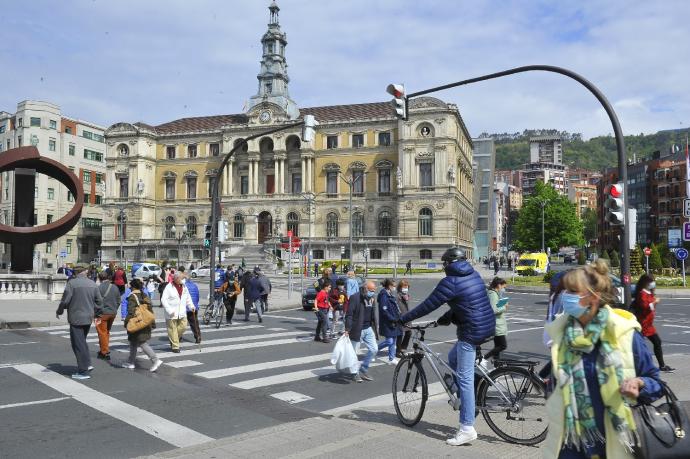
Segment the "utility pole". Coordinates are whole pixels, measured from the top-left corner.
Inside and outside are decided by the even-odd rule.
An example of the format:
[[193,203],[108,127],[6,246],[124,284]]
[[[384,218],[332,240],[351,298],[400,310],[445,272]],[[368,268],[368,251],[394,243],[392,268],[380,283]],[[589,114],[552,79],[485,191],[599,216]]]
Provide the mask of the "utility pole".
[[[349,259],[350,269],[354,270],[353,257],[353,188],[354,186],[360,178],[363,180],[366,173],[365,172],[355,177],[351,174],[349,178],[345,178],[342,174],[339,174],[340,178],[349,186]],[[341,266],[342,264],[342,254],[341,256]]]

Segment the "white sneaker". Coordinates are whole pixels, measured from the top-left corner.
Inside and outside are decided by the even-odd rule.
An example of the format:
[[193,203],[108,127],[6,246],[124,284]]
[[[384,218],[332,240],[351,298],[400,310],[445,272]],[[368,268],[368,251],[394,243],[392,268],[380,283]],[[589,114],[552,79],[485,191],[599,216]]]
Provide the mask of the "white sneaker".
[[455,436],[455,437],[446,440],[446,443],[451,446],[459,446],[470,442],[477,439],[477,431],[473,428],[469,431],[463,431],[461,427]]
[[397,358],[393,358],[395,359],[389,360],[386,362],[390,365],[397,365],[399,363],[399,359]]
[[156,359],[158,360],[155,360],[149,371],[151,372],[155,372],[161,365],[163,363],[161,359]]
[[135,369],[135,365],[126,362],[121,365],[122,368],[131,369]]

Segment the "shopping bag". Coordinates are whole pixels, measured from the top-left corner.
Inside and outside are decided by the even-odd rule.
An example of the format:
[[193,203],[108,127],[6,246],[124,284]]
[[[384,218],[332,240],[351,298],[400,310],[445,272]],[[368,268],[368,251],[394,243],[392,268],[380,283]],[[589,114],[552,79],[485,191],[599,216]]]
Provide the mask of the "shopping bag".
[[353,348],[349,336],[343,335],[336,343],[331,359],[331,363],[335,365],[336,370],[351,373],[353,368],[355,368],[358,362],[357,356]]

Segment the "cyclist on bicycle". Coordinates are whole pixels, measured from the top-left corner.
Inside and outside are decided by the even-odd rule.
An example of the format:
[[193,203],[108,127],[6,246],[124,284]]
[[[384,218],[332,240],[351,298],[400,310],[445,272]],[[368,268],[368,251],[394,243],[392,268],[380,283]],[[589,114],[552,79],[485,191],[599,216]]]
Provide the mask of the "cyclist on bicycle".
[[480,276],[466,260],[465,249],[455,247],[447,250],[442,257],[446,277],[440,281],[429,297],[416,307],[402,316],[401,321],[405,324],[430,313],[446,303],[450,306],[454,320],[457,326],[457,342],[448,355],[449,364],[456,369],[456,381],[460,403],[460,426],[456,436],[447,440],[447,445],[458,446],[477,439],[477,433],[474,428],[475,414],[474,369],[476,354],[475,347],[492,337],[495,331],[495,317],[489,301],[484,283]]
[[214,300],[218,299],[223,297],[223,293],[222,288],[226,280],[225,277],[225,271],[220,264],[217,264],[214,273],[214,289],[215,293],[214,296]]

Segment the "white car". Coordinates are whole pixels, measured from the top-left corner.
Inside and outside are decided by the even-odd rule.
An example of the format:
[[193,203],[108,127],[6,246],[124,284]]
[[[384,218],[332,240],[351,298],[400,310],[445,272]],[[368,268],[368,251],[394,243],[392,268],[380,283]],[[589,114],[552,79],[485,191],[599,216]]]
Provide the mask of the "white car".
[[191,276],[192,278],[203,277],[208,277],[210,274],[210,267],[208,266],[203,266],[198,268],[191,271]]

